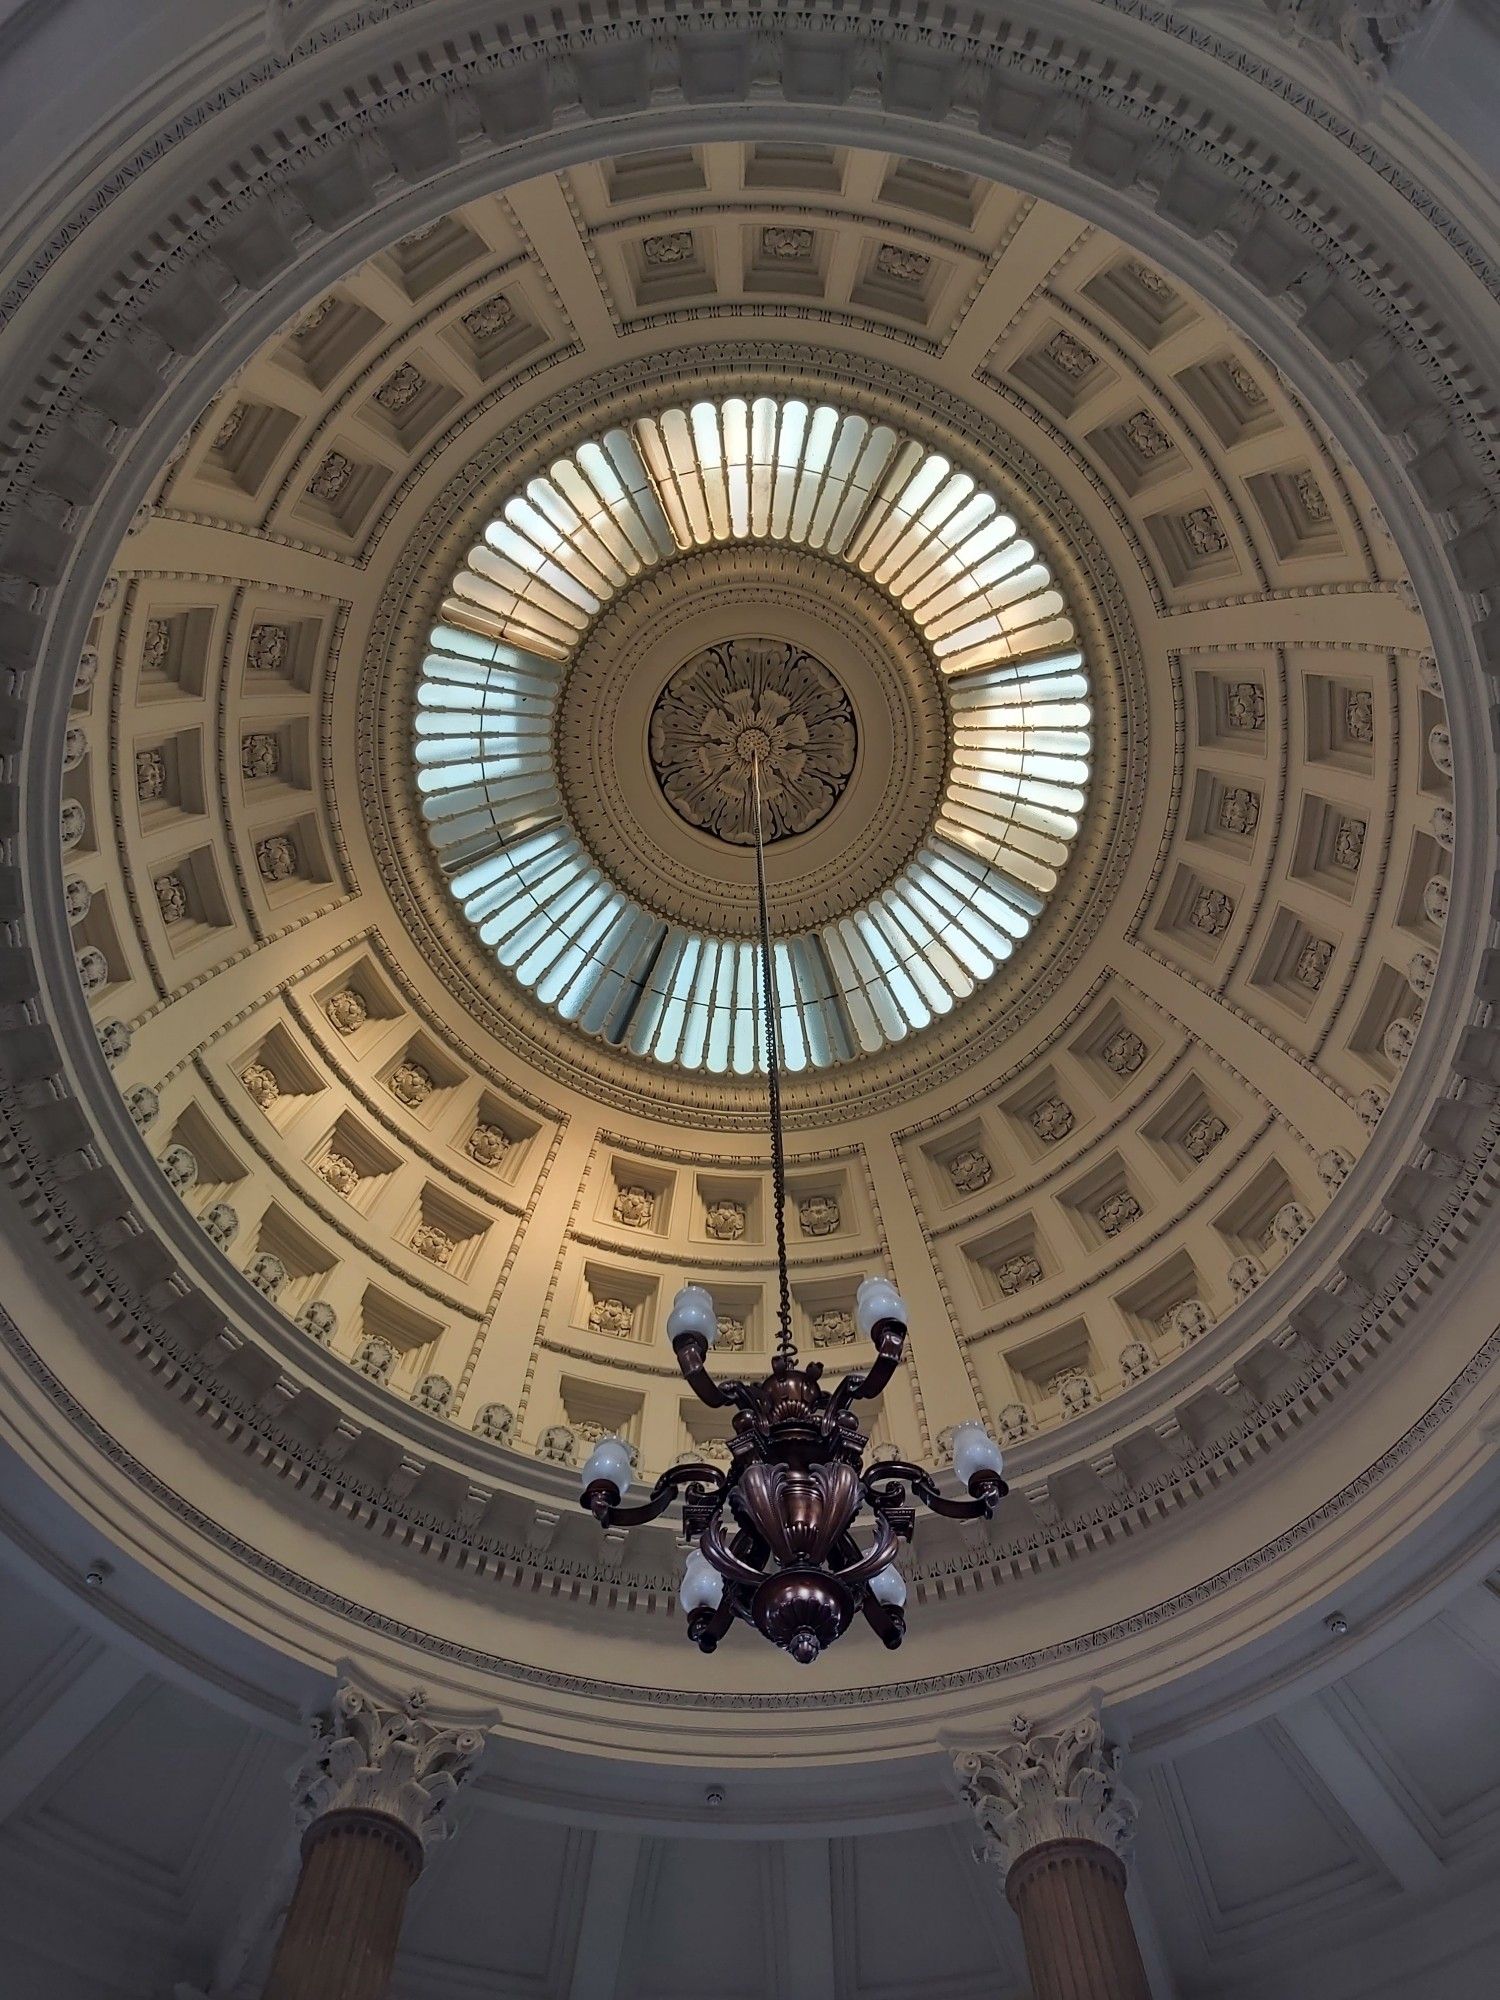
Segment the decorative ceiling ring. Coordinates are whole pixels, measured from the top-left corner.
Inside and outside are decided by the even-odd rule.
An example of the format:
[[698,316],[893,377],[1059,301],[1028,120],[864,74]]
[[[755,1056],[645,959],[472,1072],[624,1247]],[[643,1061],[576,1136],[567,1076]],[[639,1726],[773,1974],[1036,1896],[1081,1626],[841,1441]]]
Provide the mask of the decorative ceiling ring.
[[[947,752],[948,716],[938,673],[914,629],[889,597],[845,566],[781,545],[746,545],[682,556],[643,577],[596,620],[567,675],[559,721],[559,771],[566,809],[595,860],[650,908],[672,921],[691,922],[706,903],[715,906],[724,935],[749,936],[757,920],[753,870],[733,842],[692,835],[669,795],[674,765],[658,767],[651,748],[660,700],[650,695],[708,649],[758,631],[774,643],[809,649],[829,668],[849,698],[858,757],[879,759],[881,798],[849,797],[846,782],[830,811],[844,801],[827,839],[774,842],[768,856],[775,908],[786,930],[800,930],[854,907],[887,885],[926,837],[936,816]],[[621,739],[643,747],[649,778],[636,757],[633,785],[623,782]],[[622,670],[628,662],[656,667],[640,676]]]
[[[1429,616],[1437,627],[1446,676],[1453,685],[1455,708],[1463,708],[1462,724],[1473,723],[1486,705],[1477,676],[1459,672],[1459,662],[1472,663],[1473,657],[1463,623],[1464,614],[1477,608],[1470,593],[1492,587],[1495,579],[1491,529],[1484,518],[1454,524],[1452,539],[1456,570],[1445,586],[1439,576],[1435,545],[1418,520],[1418,504],[1411,488],[1402,494],[1396,481],[1381,472],[1374,430],[1362,431],[1362,470],[1367,465],[1369,479],[1409,554]],[[1482,927],[1476,922],[1469,931],[1467,913],[1484,907],[1482,873],[1492,860],[1487,854],[1469,865],[1467,875],[1455,878],[1455,911],[1466,923],[1462,950],[1451,954],[1440,991],[1442,1006],[1438,1007],[1436,994],[1429,1018],[1447,1017],[1451,1032],[1427,1038],[1431,1062],[1409,1068],[1405,1095],[1409,1105],[1426,1096],[1437,1081],[1437,1066],[1448,1056],[1457,1033],[1453,1014],[1463,1005],[1462,981],[1472,979],[1476,954],[1483,944]],[[1488,819],[1480,820],[1480,812],[1487,814],[1490,794],[1485,788],[1488,753],[1485,732],[1465,727],[1455,730],[1465,758],[1463,783],[1470,787],[1466,795],[1476,805],[1475,820],[1488,835]],[[70,1008],[60,988],[50,996],[57,1017],[82,1049],[87,1049],[86,1020],[78,1008]],[[1487,1061],[1487,1030],[1478,1030],[1454,1085],[1456,1102],[1462,1100],[1466,1077]],[[1375,1270],[1367,1287],[1352,1303],[1362,1311],[1376,1311],[1396,1281]],[[1379,1169],[1388,1172],[1396,1149],[1409,1144],[1409,1123],[1392,1119],[1388,1142],[1378,1150]],[[1289,332],[1273,330],[1264,342],[1296,377],[1298,350]],[[1333,380],[1319,400],[1320,412],[1346,410],[1351,395]],[[56,858],[47,847],[47,815],[42,811],[35,822],[40,838],[29,845],[26,857],[29,866],[38,850],[44,863]],[[1377,1149],[1373,1147],[1362,1163],[1358,1193],[1373,1192],[1377,1173]],[[1387,427],[1390,434],[1400,439],[1413,418],[1409,404],[1407,416],[1390,416]],[[109,1128],[111,1157],[118,1157],[130,1136],[122,1124],[118,1133]],[[1467,435],[1460,424],[1455,433],[1452,446],[1462,459],[1467,449]],[[96,550],[95,577],[102,576],[112,543]],[[42,766],[36,794],[45,803],[50,767]],[[1472,474],[1464,474],[1455,490],[1462,496],[1473,494]],[[1252,266],[1263,274],[1266,289],[1277,289],[1276,279],[1265,264]],[[1307,236],[1300,248],[1316,240],[1316,224],[1306,219]],[[1190,252],[1179,243],[1177,262],[1185,265]],[[80,608],[73,635],[77,641],[86,607]],[[1357,290],[1347,266],[1343,266],[1341,280]],[[86,1077],[91,1089],[99,1083],[99,1072],[95,1069]],[[1300,302],[1308,310],[1324,301],[1304,297]],[[116,531],[124,518],[119,505],[113,511]],[[31,637],[23,629],[18,640],[23,652]],[[58,1243],[72,1235],[74,1224],[69,1220]],[[1398,246],[1391,246],[1396,268],[1402,264]],[[1360,1206],[1352,1189],[1348,1214]],[[99,516],[101,523],[111,511],[106,507]],[[41,886],[53,878],[44,874]],[[50,583],[50,574],[39,581]]]
[[[822,400],[763,395],[672,405],[582,442],[500,503],[442,602],[417,683],[413,752],[428,834],[453,896],[501,966],[567,1021],[636,1056],[718,1074],[765,1068],[754,942],[662,919],[600,870],[562,808],[557,721],[569,665],[594,622],[620,592],[683,553],[770,545],[811,551],[869,580],[905,612],[929,649],[951,716],[949,759],[936,818],[918,852],[874,897],[818,927],[780,938],[775,955],[779,1036],[788,1071],[830,1068],[903,1040],[974,995],[1025,940],[1059,881],[1082,822],[1093,742],[1089,673],[1070,611],[1044,559],[991,488],[910,433]],[[778,812],[781,741],[794,778],[809,772],[810,722],[760,667],[735,691],[722,647],[708,667],[719,701],[676,767],[684,802],[711,785],[729,807],[744,734],[761,741]],[[847,694],[820,663],[808,704],[828,710],[841,790],[853,771],[857,736]],[[652,706],[649,754],[660,761],[692,698],[680,665]],[[863,778],[872,811],[887,772],[867,758]],[[820,821],[838,801],[825,782]]]
[[[976,408],[905,370],[803,345],[727,343],[668,350],[645,362],[617,364],[537,405],[495,439],[475,446],[455,439],[463,463],[394,559],[363,656],[358,736],[362,809],[385,887],[402,922],[462,1007],[496,1037],[569,1087],[587,1073],[593,1096],[618,1108],[691,1124],[703,1115],[700,1079],[654,1064],[648,1086],[637,1065],[571,1029],[495,974],[491,958],[436,875],[415,789],[394,792],[384,773],[409,767],[414,673],[450,585],[494,513],[496,496],[543,474],[558,457],[603,428],[627,427],[668,401],[686,370],[721,397],[800,392],[813,404],[828,400],[923,442],[954,465],[983,469],[1062,587],[1086,657],[1111,663],[1091,691],[1095,760],[1083,825],[1061,884],[1042,910],[1023,958],[1006,965],[979,994],[926,1028],[919,1043],[920,1078],[907,1042],[823,1070],[812,1066],[789,1078],[788,1124],[806,1126],[911,1100],[915,1091],[963,1075],[1044,1005],[1075,967],[1111,904],[1134,843],[1149,745],[1140,639],[1125,591],[1083,508],[1020,439]],[[729,1072],[715,1083],[715,1115],[726,1129],[758,1127],[757,1089]],[[908,618],[888,592],[851,570],[856,586],[885,600],[894,644]]]

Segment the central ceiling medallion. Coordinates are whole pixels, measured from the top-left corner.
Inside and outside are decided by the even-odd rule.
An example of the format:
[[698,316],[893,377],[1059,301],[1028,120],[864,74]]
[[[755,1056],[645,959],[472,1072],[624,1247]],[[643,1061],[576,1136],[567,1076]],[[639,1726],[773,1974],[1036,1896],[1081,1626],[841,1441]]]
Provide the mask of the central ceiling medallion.
[[833,672],[820,660],[794,644],[767,639],[744,639],[708,646],[674,672],[655,705],[650,722],[649,751],[653,771],[670,806],[687,824],[736,846],[753,845],[752,772],[758,756],[768,844],[810,831],[826,818],[842,796],[854,770],[858,736],[849,696]]

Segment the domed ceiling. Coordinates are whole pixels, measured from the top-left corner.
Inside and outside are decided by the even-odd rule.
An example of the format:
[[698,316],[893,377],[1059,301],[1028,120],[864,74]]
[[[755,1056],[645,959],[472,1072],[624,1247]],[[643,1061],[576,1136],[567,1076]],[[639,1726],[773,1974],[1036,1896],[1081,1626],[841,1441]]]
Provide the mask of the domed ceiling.
[[[1494,1956],[1497,1287],[1500,705],[1500,244],[1489,6],[988,1],[518,8],[477,0],[173,0],[0,4],[14,210],[0,262],[0,1268],[0,1710],[7,1974],[42,1993],[249,1990],[274,1932],[297,1718],[344,1677],[498,1729],[459,1838],[411,1899],[398,1990],[693,1994],[704,1982],[686,1898],[734,1876],[714,1977],[732,1994],[1022,1991],[1022,1947],[952,1792],[954,1755],[1100,1710],[1143,1810],[1131,1910],[1154,1987],[1228,1996],[1467,1995]],[[766,1370],[777,1298],[745,774],[765,777],[789,1151],[790,1288],[798,1343],[836,1379],[868,1358],[850,1320],[860,1277],[887,1272],[910,1303],[908,1354],[876,1408],[870,1455],[914,1457],[952,1494],[951,1431],[978,1414],[1003,1437],[1010,1491],[991,1522],[924,1517],[900,1556],[910,1624],[897,1653],[857,1632],[806,1668],[739,1632],[706,1659],[687,1640],[672,1519],[606,1532],[577,1502],[590,1439],[623,1431],[643,1479],[726,1444],[675,1368],[664,1321],[686,1278],[714,1293],[722,1375]]]
[[[648,1477],[684,1454],[723,1453],[725,1426],[684,1391],[663,1334],[667,1301],[689,1275],[714,1292],[726,1370],[760,1370],[772,1340],[774,1265],[754,968],[748,762],[763,759],[788,1101],[792,1287],[798,1340],[836,1373],[856,1363],[853,1292],[866,1269],[891,1270],[913,1309],[912,1358],[884,1398],[874,1438],[943,1466],[949,1429],[978,1410],[1019,1454],[1004,1532],[1022,1553],[1275,1427],[1323,1371],[1317,1339],[1287,1317],[1292,1280],[1398,1084],[1438,973],[1456,828],[1443,683],[1403,564],[1367,491],[1285,378],[1179,278],[1045,199],[894,153],[754,140],[608,157],[465,202],[350,269],[252,355],[185,437],[118,554],[79,674],[65,754],[62,896],[97,1034],[145,1148],[210,1245],[191,1253],[234,1315],[229,1370],[293,1455],[389,1496],[394,1477],[481,1549],[514,1537],[511,1455],[570,1466],[601,1432],[621,1431]],[[670,1545],[633,1539],[640,1610],[670,1603]],[[995,1555],[951,1543],[940,1563],[996,1578]],[[557,1542],[591,1562],[582,1519]]]

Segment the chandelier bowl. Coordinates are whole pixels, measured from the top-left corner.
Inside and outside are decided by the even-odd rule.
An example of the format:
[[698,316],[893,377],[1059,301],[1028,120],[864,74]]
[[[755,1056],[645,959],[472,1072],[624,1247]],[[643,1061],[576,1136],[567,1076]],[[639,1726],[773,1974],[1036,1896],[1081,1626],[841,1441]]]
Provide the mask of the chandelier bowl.
[[862,1499],[858,1474],[846,1463],[819,1463],[800,1469],[789,1464],[763,1461],[747,1465],[735,1489],[732,1502],[736,1516],[754,1529],[778,1563],[786,1568],[822,1564],[858,1512]]
[[815,1569],[795,1568],[782,1571],[766,1579],[755,1592],[751,1605],[751,1618],[761,1633],[800,1664],[810,1664],[844,1632],[857,1610],[855,1593],[836,1579]]

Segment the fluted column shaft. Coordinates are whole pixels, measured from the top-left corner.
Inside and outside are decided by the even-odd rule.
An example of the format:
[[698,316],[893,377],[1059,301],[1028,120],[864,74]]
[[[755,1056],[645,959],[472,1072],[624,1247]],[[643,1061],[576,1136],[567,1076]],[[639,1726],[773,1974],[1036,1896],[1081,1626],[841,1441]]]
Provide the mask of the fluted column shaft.
[[312,1822],[303,1838],[301,1870],[265,1989],[265,2000],[384,2000],[390,1985],[408,1893],[422,1866],[422,1843],[403,1823],[382,1812],[355,1810],[332,1810]]
[[1151,2000],[1146,1973],[1125,1898],[1126,1872],[1123,1862],[1106,1847],[1086,1839],[1058,1839],[1031,1848],[1009,1868],[1005,1894],[1020,1920],[1034,2000]]

